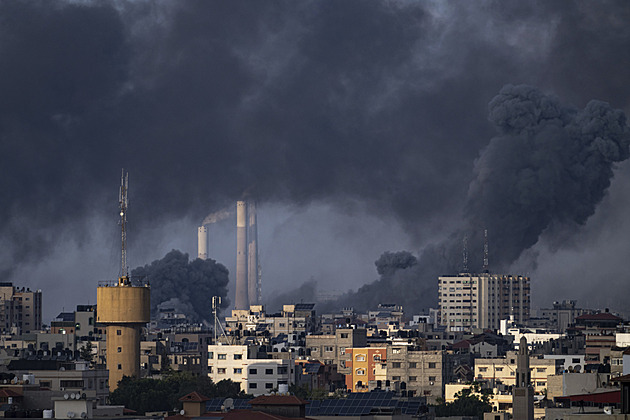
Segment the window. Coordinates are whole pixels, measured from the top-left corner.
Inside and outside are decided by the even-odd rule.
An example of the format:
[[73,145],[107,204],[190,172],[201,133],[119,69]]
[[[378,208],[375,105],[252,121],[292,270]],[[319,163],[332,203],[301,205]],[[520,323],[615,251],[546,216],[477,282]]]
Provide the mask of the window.
[[363,369],[356,369],[356,375],[365,375],[365,370]]
[[242,372],[242,368],[234,368],[234,374],[241,374]]
[[272,389],[273,387],[273,383],[265,383],[265,388],[268,389]]
[[436,363],[434,362],[429,362],[428,364],[428,368],[433,369],[437,368],[436,367]]
[[409,362],[409,368],[417,368],[417,362]]
[[436,380],[436,376],[429,376],[429,381],[431,382],[435,382]]
[[401,352],[401,348],[393,348],[392,351],[393,354],[400,354]]
[[324,349],[325,352],[333,352],[334,350],[333,346],[325,346]]
[[392,368],[401,368],[401,362],[392,362]]
[[242,354],[234,354],[234,360],[242,360]]
[[487,369],[489,368],[485,367],[480,367],[479,370],[479,372],[487,372]]
[[249,370],[249,374],[255,375],[256,373],[257,375],[257,369],[255,368],[250,368]]
[[265,374],[267,375],[271,375],[273,374],[273,370],[272,368],[270,369],[265,369]]
[[495,370],[498,371],[503,371],[503,367],[496,367]]
[[288,367],[284,366],[278,366],[277,371],[278,374],[281,375],[286,375],[288,372]]
[[284,327],[287,325],[284,323],[279,323],[279,327]]
[[409,376],[409,382],[415,382],[417,381],[417,377],[415,376]]
[[543,387],[547,384],[544,382],[538,382],[535,384],[539,387]]
[[580,358],[572,358],[572,363],[580,363]]
[[51,381],[40,381],[40,387],[44,387],[49,388],[51,387]]
[[217,374],[226,374],[226,368],[217,368]]
[[348,338],[348,333],[341,333],[340,336],[340,338]]
[[536,371],[540,373],[542,373],[546,372],[546,368],[537,368]]
[[345,347],[341,347],[340,350],[340,354],[344,355],[345,353]]
[[212,374],[213,372],[213,368],[214,367],[210,366],[208,368],[208,373]]
[[357,356],[356,354],[355,360],[359,362],[361,362],[365,361],[365,355],[363,354],[358,354]]
[[118,370],[122,370],[122,364],[118,364],[117,367]]
[[122,347],[117,347],[117,352],[120,353],[122,352]]
[[116,334],[119,336],[121,335],[121,330],[117,330]]
[[213,359],[214,357],[214,356],[213,352],[208,352],[208,359]]
[[217,357],[218,360],[226,360],[226,354],[218,354]]
[[376,362],[378,362],[382,360],[380,354],[376,354],[373,356],[373,360]]
[[402,378],[399,376],[392,376],[392,380],[397,381],[398,381]]
[[257,384],[255,383],[249,383],[249,388],[251,389],[255,389],[257,388]]
[[67,388],[83,388],[84,386],[84,381],[82,380],[61,380],[60,383],[60,387]]

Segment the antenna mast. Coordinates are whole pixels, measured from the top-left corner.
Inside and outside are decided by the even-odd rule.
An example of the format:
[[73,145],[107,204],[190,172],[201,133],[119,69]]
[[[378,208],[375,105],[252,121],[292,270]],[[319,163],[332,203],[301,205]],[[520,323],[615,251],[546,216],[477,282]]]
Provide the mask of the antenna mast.
[[468,265],[468,240],[467,236],[464,236],[463,241],[463,273],[467,273],[469,272]]
[[228,344],[231,344],[231,340],[229,340],[221,323],[218,319],[218,314],[217,314],[219,307],[221,304],[222,300],[220,296],[212,296],[212,307],[214,318],[214,344],[217,345],[217,332],[219,327]]
[[120,190],[119,195],[120,216],[121,218],[120,225],[121,223],[121,278],[127,278],[128,276],[127,256],[126,241],[126,219],[128,204],[127,191],[128,193],[128,174],[122,169]]
[[483,267],[482,271],[487,273],[488,271],[489,273],[489,257],[488,236],[488,230],[484,228],[484,250]]

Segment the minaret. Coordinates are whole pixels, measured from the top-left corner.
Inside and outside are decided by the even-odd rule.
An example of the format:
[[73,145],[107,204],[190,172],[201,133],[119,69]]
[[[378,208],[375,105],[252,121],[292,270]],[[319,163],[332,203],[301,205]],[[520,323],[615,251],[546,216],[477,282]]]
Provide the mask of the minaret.
[[529,366],[529,356],[527,340],[524,336],[520,340],[517,358],[516,378],[516,383],[513,389],[513,420],[534,420],[534,391],[531,382],[531,372]]

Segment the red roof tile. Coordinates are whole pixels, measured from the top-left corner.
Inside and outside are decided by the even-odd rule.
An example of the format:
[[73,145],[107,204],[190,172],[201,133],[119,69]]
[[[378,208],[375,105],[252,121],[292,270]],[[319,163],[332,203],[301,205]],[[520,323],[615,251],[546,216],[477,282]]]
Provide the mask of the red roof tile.
[[608,312],[602,312],[604,313],[590,314],[584,314],[577,317],[576,316],[576,320],[607,320],[622,321],[622,318],[616,316]]
[[0,397],[21,397],[23,396],[22,393],[16,391],[11,389],[4,389],[0,390]]
[[191,402],[189,401],[196,402],[202,402],[210,400],[210,399],[200,394],[195,391],[192,392],[184,396],[179,399],[180,402]]

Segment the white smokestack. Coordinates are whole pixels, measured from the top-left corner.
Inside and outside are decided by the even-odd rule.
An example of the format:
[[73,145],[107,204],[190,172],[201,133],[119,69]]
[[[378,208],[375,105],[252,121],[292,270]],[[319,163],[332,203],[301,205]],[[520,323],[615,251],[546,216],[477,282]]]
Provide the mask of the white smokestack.
[[208,230],[206,226],[198,226],[198,259],[206,260],[208,256],[207,252],[208,242]]
[[237,250],[236,273],[236,284],[235,309],[249,309],[248,287],[247,280],[247,248],[246,225],[247,213],[246,202],[242,201],[237,201]]
[[260,304],[259,299],[258,253],[257,236],[257,219],[255,202],[251,201],[247,201],[247,211],[248,225],[247,238],[248,244],[247,248],[248,256],[248,263],[247,267],[248,271],[248,294],[250,306]]

